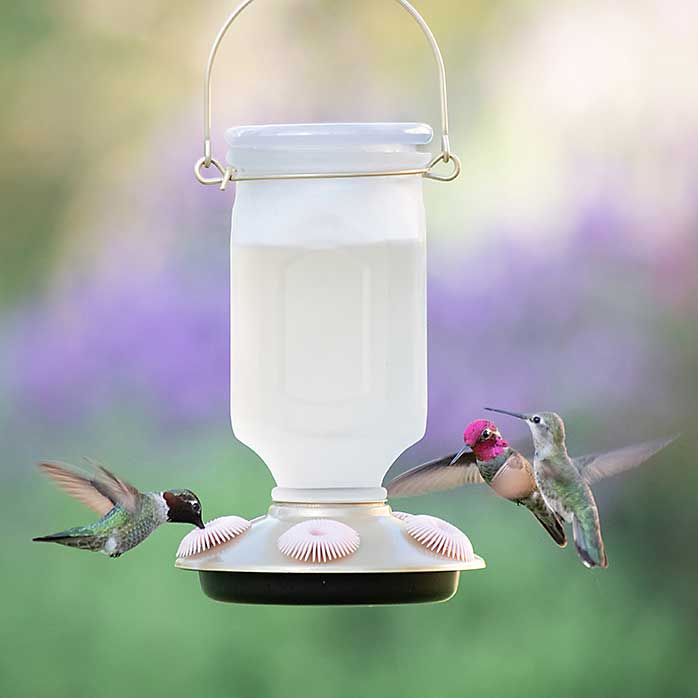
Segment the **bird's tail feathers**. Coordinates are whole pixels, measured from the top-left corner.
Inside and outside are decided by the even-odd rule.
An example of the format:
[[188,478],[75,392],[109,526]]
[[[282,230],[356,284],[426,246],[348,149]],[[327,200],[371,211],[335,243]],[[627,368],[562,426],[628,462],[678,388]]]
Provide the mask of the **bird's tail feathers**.
[[33,542],[51,542],[75,548],[93,551],[101,550],[104,542],[103,538],[89,533],[83,528],[75,528],[53,534],[32,538]]
[[589,568],[598,567],[606,568],[608,563],[598,521],[598,515],[593,515],[596,513],[592,511],[588,517],[580,518],[575,514],[572,521],[574,539],[577,552],[584,565]]

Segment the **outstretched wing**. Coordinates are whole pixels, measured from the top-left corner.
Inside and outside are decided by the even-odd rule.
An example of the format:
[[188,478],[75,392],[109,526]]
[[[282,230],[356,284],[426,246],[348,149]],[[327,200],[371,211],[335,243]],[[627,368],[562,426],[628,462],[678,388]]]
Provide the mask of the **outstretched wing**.
[[450,464],[457,453],[453,453],[445,457],[433,460],[413,468],[393,479],[387,486],[388,495],[395,498],[421,495],[429,493],[452,490],[467,484],[478,484],[485,483],[476,465],[474,453],[464,453],[457,462],[452,465]]
[[654,440],[633,445],[608,452],[579,457],[573,460],[583,478],[590,484],[633,468],[643,463],[676,439],[677,435],[667,438]]
[[118,504],[131,512],[136,512],[139,493],[136,489],[124,482],[105,469],[100,466],[94,466],[97,472],[97,476],[91,476],[63,463],[53,462],[44,462],[39,464],[39,468],[52,479],[59,487],[79,501],[87,506],[102,517]]
[[119,504],[129,512],[135,513],[138,507],[141,494],[139,490],[125,480],[117,476],[99,463],[89,458],[84,459],[94,468],[98,475],[98,482],[104,493],[111,499]]

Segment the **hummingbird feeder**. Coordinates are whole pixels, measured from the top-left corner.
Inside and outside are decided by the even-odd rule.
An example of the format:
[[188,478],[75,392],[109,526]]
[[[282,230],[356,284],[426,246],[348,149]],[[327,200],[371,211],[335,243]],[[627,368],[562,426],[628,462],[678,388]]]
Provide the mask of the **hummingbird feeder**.
[[231,413],[234,435],[262,457],[276,481],[269,512],[220,543],[186,547],[176,566],[198,571],[204,592],[215,599],[232,602],[306,604],[374,604],[443,601],[455,594],[461,571],[485,567],[465,535],[450,524],[428,516],[393,515],[381,483],[393,460],[425,434],[427,412],[426,259],[423,179],[450,182],[460,174],[460,162],[449,146],[445,69],[439,47],[426,22],[407,0],[396,0],[418,24],[431,46],[438,67],[441,104],[441,141],[438,155],[427,152],[433,129],[422,123],[328,123],[240,126],[225,133],[228,150],[225,166],[211,154],[211,73],[219,46],[230,26],[254,0],[245,0],[227,19],[212,45],[205,73],[203,157],[194,165],[197,181],[223,189],[236,182],[231,241]]

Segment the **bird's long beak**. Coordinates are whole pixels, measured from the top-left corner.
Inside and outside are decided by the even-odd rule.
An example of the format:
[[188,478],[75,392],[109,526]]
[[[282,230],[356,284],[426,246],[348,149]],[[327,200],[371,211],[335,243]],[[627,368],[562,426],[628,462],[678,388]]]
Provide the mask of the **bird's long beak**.
[[470,450],[470,446],[466,444],[458,453],[452,460],[449,465],[452,465],[456,463],[464,453]]
[[485,410],[504,414],[512,416],[523,420],[527,420],[528,418],[526,415],[506,410],[494,408],[484,407]]
[[194,523],[199,529],[205,529],[205,525],[203,522],[201,515],[199,515],[197,519]]

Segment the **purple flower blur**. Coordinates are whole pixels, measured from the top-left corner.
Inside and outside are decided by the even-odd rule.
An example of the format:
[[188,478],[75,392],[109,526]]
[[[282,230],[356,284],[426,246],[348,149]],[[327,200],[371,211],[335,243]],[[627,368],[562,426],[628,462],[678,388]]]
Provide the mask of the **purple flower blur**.
[[84,412],[135,399],[161,413],[163,418],[198,422],[216,414],[225,415],[228,389],[227,278],[199,279],[195,285],[171,274],[154,278],[125,277],[121,285],[102,286],[96,282],[47,307],[25,315],[15,335],[15,392],[19,399],[45,411],[55,418],[77,418]]
[[632,243],[633,233],[610,208],[604,207],[584,214],[563,243],[522,244],[522,235],[492,236],[484,264],[476,257],[464,260],[460,271],[445,276],[439,271],[444,260],[438,249],[432,256],[429,278],[430,368],[430,402],[429,433],[437,442],[448,443],[487,403],[521,410],[540,409],[575,411],[596,407],[604,412],[642,399],[660,401],[669,389],[668,368],[659,346],[651,340],[654,320],[646,309],[658,306],[653,280],[656,261],[652,256],[639,254]]

